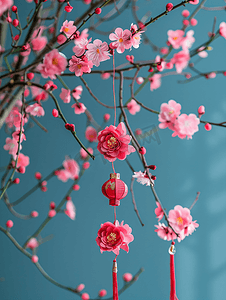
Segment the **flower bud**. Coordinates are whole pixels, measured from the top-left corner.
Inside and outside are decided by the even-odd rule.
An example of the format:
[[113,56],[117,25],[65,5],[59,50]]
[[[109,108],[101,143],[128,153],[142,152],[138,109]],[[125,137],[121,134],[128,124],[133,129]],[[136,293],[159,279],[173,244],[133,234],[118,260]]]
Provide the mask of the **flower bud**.
[[204,126],[207,131],[210,131],[212,129],[212,125],[208,123],[206,123],[205,126]]
[[172,3],[168,3],[166,6],[166,11],[171,11],[173,8],[173,4]]
[[95,14],[101,14],[102,11],[101,8],[99,8],[99,7],[95,9]]
[[6,227],[8,228],[12,228],[13,226],[14,225],[12,220],[8,220],[6,223]]

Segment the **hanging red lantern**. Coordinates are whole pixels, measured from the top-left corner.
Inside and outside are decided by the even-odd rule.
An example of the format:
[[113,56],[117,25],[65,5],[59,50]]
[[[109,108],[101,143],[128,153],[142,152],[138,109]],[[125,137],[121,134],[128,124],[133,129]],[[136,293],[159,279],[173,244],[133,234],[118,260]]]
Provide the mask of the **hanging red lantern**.
[[102,192],[109,200],[109,205],[115,206],[119,206],[120,204],[120,200],[126,196],[128,192],[128,188],[126,184],[121,180],[120,179],[120,174],[118,173],[111,173],[110,175],[110,179],[102,185]]

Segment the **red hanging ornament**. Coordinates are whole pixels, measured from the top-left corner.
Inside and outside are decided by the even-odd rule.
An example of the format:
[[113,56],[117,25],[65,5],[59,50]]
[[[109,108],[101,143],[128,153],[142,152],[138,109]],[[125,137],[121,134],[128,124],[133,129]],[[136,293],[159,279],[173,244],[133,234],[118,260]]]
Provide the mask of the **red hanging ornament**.
[[170,259],[170,300],[178,300],[177,296],[176,295],[176,287],[175,272],[174,259],[174,255],[176,251],[175,246],[174,247],[175,243],[176,242],[172,242],[172,243],[169,249]]
[[117,275],[117,266],[116,257],[113,261],[112,278],[113,276],[113,300],[116,300],[120,299],[118,297],[118,290]]
[[120,204],[120,200],[126,196],[128,192],[128,188],[126,184],[121,180],[120,179],[120,174],[118,173],[111,173],[110,175],[110,179],[102,185],[102,192],[109,200],[109,205],[115,206],[119,206]]

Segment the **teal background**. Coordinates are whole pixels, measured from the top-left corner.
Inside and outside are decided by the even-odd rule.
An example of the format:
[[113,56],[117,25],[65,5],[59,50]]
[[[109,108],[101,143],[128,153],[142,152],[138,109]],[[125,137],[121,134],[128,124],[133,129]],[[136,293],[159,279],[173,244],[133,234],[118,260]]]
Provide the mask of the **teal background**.
[[[226,266],[225,243],[226,222],[225,218],[226,206],[226,189],[225,185],[226,165],[225,149],[226,150],[225,128],[215,127],[208,133],[200,123],[199,130],[190,141],[171,137],[172,132],[167,129],[158,131],[159,143],[153,139],[140,141],[147,150],[146,157],[148,164],[156,164],[158,169],[154,173],[157,177],[155,188],[164,206],[168,211],[178,204],[188,208],[194,201],[197,191],[201,192],[199,200],[190,213],[200,225],[197,231],[180,243],[176,243],[177,252],[175,256],[177,287],[177,295],[179,300],[224,300],[226,292]],[[108,205],[108,201],[101,193],[101,185],[109,179],[109,175],[112,171],[112,165],[97,154],[96,143],[88,144],[84,136],[86,121],[85,114],[75,115],[70,103],[65,105],[58,96],[62,86],[57,81],[58,89],[55,94],[68,121],[75,124],[77,133],[85,145],[93,147],[96,157],[95,161],[90,160],[91,166],[80,180],[80,190],[71,194],[77,211],[76,221],[73,221],[61,213],[51,220],[42,232],[41,237],[54,236],[51,240],[41,245],[38,250],[39,262],[47,273],[55,280],[62,284],[72,287],[82,283],[92,299],[96,297],[100,289],[106,289],[110,298],[112,291],[111,269],[114,253],[101,253],[95,241],[100,224],[109,221],[113,222],[113,208]],[[121,295],[120,299],[164,300],[169,298],[170,283],[169,278],[169,257],[168,250],[170,243],[160,239],[154,231],[157,220],[154,213],[156,205],[150,188],[134,182],[134,191],[138,210],[145,226],[141,227],[133,208],[131,194],[121,201],[121,205],[117,210],[117,219],[130,225],[135,239],[129,246],[130,250],[128,254],[121,250],[118,259],[118,273],[119,289],[123,284],[122,275],[127,272],[134,274],[142,267],[145,269],[138,281]],[[50,98],[44,104],[45,116],[38,119],[48,130],[47,134],[35,125],[26,132],[27,141],[23,143],[22,153],[30,157],[30,163],[25,174],[17,174],[21,181],[19,185],[12,186],[8,193],[11,201],[15,201],[37,183],[34,174],[37,170],[45,177],[54,169],[60,166],[67,155],[74,157],[81,149],[69,132],[64,129],[63,122],[52,117],[53,102]],[[225,76],[219,75],[214,79],[201,78],[186,84],[179,84],[177,80],[184,80],[184,75],[162,77],[162,87],[152,92],[148,83],[138,95],[137,99],[154,110],[159,110],[162,103],[172,99],[182,104],[182,113],[196,113],[199,106],[204,104],[206,112],[202,119],[213,122],[226,122]],[[9,239],[1,232],[0,237],[0,300],[37,300],[62,299],[66,300],[79,299],[78,295],[69,292],[55,286],[45,279],[30,260],[15,248]],[[25,221],[12,216],[2,201],[0,213],[0,226],[4,226],[7,220],[12,219],[14,223],[11,233],[19,243],[23,244],[35,231],[47,216],[50,200],[58,205],[73,182],[63,183],[55,177],[48,182],[48,191],[44,193],[38,190],[14,209],[22,214],[29,214],[33,209],[39,212],[38,218]],[[182,24],[181,7],[149,26],[146,33],[153,43],[160,47],[165,46],[168,29],[180,29]],[[226,70],[225,56],[226,40],[221,37],[212,43],[213,50],[206,59],[200,60],[196,56],[191,60],[201,72]],[[207,33],[212,30],[213,18],[217,16],[216,29],[225,18],[225,11],[209,11],[201,10],[197,16],[198,24],[194,29],[196,40],[192,48],[196,48],[208,39]],[[93,75],[85,74],[84,77],[95,94],[103,103],[113,105],[112,79],[103,81],[99,74]],[[158,125],[158,117],[142,109],[135,116],[127,115],[133,131],[138,127],[147,131]],[[97,122],[102,125],[103,113],[111,113],[111,119],[107,126],[113,123],[113,112],[99,105],[88,93],[84,86],[81,100],[90,111]],[[116,55],[116,66],[127,63],[125,56],[129,54],[135,56],[135,61],[154,59],[157,53],[152,51],[151,47],[142,43],[139,48]],[[140,9],[136,12],[140,18],[149,10],[153,17],[164,11],[167,1],[143,1],[136,1]],[[100,30],[111,31],[113,27],[129,28],[131,23],[135,23],[130,9],[117,18],[100,26]],[[121,178],[129,187],[132,173],[125,162],[116,161],[114,169],[121,174]],[[21,21],[35,5],[15,0]],[[86,7],[81,1],[70,1],[75,8],[68,16],[68,20],[74,19],[83,12]],[[7,165],[10,156],[3,148],[7,134],[1,129],[1,166]],[[135,152],[127,157],[137,172],[143,169],[138,156]],[[83,83],[75,76],[65,79],[71,89]],[[124,103],[129,99],[130,93],[129,83],[125,79],[124,96]],[[206,6],[224,6],[224,0],[206,1]],[[100,64],[100,69],[112,69],[112,59]],[[108,36],[101,36],[96,33],[89,32],[90,36],[109,42]],[[69,59],[73,53],[70,45],[64,52]],[[141,70],[139,76],[149,75],[147,66]],[[192,13],[196,6],[187,4],[186,8]],[[118,81],[116,81],[116,98],[118,102]],[[125,76],[132,76],[133,72],[124,73]]]

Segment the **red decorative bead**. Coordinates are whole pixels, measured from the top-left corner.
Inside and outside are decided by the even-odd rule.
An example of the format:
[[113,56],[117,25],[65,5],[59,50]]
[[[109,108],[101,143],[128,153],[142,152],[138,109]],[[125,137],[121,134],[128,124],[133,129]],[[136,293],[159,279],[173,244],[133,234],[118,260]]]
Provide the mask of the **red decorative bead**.
[[126,196],[128,192],[128,188],[126,184],[121,180],[120,179],[120,174],[118,173],[111,173],[110,175],[110,179],[102,185],[102,192],[109,200],[109,205],[115,206],[119,206],[120,204],[120,200]]

